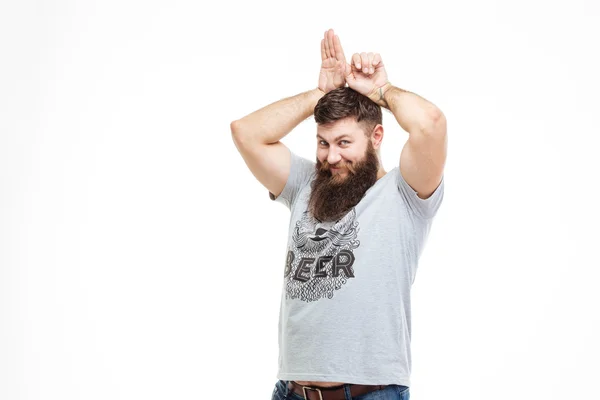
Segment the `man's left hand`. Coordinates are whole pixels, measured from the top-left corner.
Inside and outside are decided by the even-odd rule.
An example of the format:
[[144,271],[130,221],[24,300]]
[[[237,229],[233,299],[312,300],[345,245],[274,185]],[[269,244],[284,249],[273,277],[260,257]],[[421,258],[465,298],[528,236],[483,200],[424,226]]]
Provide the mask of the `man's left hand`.
[[362,94],[368,97],[372,100],[380,104],[380,99],[379,88],[386,89],[389,85],[385,86],[388,81],[387,73],[384,66],[383,62],[379,53],[364,53],[354,53],[351,60],[351,64],[346,64],[346,75],[345,79],[349,87]]

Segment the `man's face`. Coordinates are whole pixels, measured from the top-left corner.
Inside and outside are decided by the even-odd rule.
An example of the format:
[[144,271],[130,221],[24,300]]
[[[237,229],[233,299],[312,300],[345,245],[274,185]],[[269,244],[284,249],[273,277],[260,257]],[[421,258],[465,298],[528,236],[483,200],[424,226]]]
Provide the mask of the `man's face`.
[[348,212],[361,200],[365,193],[376,181],[379,168],[379,161],[370,139],[364,133],[363,128],[352,119],[346,119],[335,122],[332,126],[318,128],[317,133],[318,144],[317,149],[316,177],[312,184],[312,189],[309,204],[309,209],[315,218],[321,221],[336,221]]
[[355,163],[365,160],[367,146],[370,139],[366,137],[363,125],[356,122],[354,118],[349,117],[325,126],[317,126],[317,163],[321,164],[339,181],[344,180],[353,171]]

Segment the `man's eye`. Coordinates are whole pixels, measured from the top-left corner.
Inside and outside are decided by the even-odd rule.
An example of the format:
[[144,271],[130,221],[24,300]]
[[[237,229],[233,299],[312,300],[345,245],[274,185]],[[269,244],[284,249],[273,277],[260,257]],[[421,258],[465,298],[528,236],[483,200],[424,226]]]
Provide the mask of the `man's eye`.
[[339,142],[343,144],[345,142],[347,144],[351,143],[350,142],[346,140],[341,140],[343,141]]
[[326,144],[328,143],[322,140],[318,142],[320,143],[319,144],[324,146],[328,145]]

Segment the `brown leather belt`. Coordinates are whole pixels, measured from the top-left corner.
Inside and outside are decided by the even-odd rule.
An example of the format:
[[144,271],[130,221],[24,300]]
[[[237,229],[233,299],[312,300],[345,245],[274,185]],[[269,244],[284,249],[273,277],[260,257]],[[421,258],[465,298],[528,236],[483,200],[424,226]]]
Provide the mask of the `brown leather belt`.
[[[344,385],[332,387],[325,387],[303,386],[293,381],[289,381],[288,387],[290,391],[295,393],[307,400],[346,400],[346,397],[344,389]],[[386,387],[386,385],[371,385],[349,384],[351,393],[351,397],[359,396],[376,390],[380,390]]]

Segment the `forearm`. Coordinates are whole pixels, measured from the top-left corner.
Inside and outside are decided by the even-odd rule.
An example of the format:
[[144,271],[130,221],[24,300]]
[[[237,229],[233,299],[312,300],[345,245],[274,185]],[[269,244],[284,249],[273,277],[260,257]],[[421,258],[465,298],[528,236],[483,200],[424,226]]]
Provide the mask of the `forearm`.
[[270,144],[278,142],[290,132],[301,122],[313,115],[314,109],[318,101],[324,94],[320,89],[313,89],[278,101],[268,105],[238,120],[231,123],[231,131],[237,141],[247,143]]
[[388,109],[392,112],[400,126],[408,133],[417,132],[426,132],[433,126],[442,114],[437,106],[416,94],[396,87],[388,83],[382,88],[383,98],[381,98],[379,89],[369,97],[378,104]]

